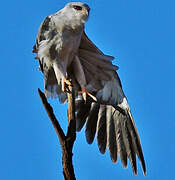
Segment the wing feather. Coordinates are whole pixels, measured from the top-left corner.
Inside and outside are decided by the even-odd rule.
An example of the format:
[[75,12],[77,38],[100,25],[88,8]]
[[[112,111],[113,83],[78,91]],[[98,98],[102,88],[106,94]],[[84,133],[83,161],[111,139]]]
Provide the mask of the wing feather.
[[[76,127],[77,131],[80,131],[86,122],[86,127],[85,132],[87,141],[90,145],[93,141],[96,133],[97,133],[97,140],[99,149],[101,153],[105,153],[107,147],[108,147],[111,158],[113,162],[117,162],[117,157],[119,153],[123,167],[127,167],[128,159],[130,160],[133,171],[135,175],[137,174],[136,155],[138,156],[142,166],[144,174],[146,174],[146,168],[142,150],[140,141],[135,124],[129,109],[129,106],[126,100],[119,77],[116,71],[118,67],[112,64],[113,57],[106,55],[100,50],[94,44],[87,36],[84,31],[83,32],[79,49],[77,53],[84,72],[87,83],[87,87],[91,88],[97,99],[97,102],[93,102],[88,97],[86,102],[82,99],[81,95],[77,95],[80,88],[75,77],[73,77],[75,75],[72,71],[73,82],[74,87],[76,88],[75,92],[77,96],[75,100],[76,106]],[[35,58],[38,59],[40,64],[40,68],[45,76],[45,92],[48,97],[58,95],[61,102],[66,101],[67,97],[65,93],[62,92],[61,87],[61,83],[57,81],[54,71],[40,55]],[[52,23],[50,15],[49,17],[48,15],[41,25],[37,36],[36,43],[33,48],[33,52],[37,54],[40,49],[41,53],[48,49],[45,45],[49,41],[53,39],[57,33],[55,27]],[[54,52],[50,53],[54,56]],[[46,66],[48,68],[42,68]]]
[[[141,145],[135,124],[129,109],[129,106],[123,91],[120,79],[116,71],[118,67],[112,64],[113,57],[103,54],[84,33],[82,37],[78,55],[81,63],[84,70],[86,79],[89,86],[93,87],[96,95],[97,101],[93,106],[89,112],[87,116],[86,135],[88,143],[92,143],[95,135],[95,130],[96,128],[98,146],[101,153],[105,153],[107,146],[113,163],[117,161],[117,155],[119,154],[123,167],[126,168],[128,165],[128,160],[129,158],[134,175],[137,175],[137,171],[136,154],[141,162],[144,174],[146,174],[146,168],[142,150]],[[96,84],[99,84],[98,89]]]
[[87,116],[88,117],[91,107],[91,102],[89,101],[86,103],[85,104],[83,99],[82,96],[79,95],[75,100],[76,117],[76,130],[79,131],[81,130],[84,125],[86,121]]
[[[58,97],[61,103],[62,103],[66,102],[67,98],[67,97],[66,93],[62,92],[61,85],[61,73],[60,76],[60,80],[59,82],[56,78],[54,70],[52,66],[51,59],[55,58],[56,54],[56,49],[55,51],[56,45],[54,44],[49,44],[55,37],[58,33],[54,24],[52,20],[52,16],[47,16],[41,24],[39,28],[37,36],[35,45],[33,47],[33,52],[37,54],[36,58],[34,59],[38,59],[40,67],[40,70],[43,72],[44,76],[44,82],[45,93],[47,97],[51,97],[54,98]],[[50,56],[49,58],[47,54],[47,52]]]
[[112,113],[113,115],[113,110],[111,106],[107,106],[107,111],[106,115],[107,121],[107,139],[109,150],[110,155],[111,159],[113,162],[117,162],[117,148],[116,137],[115,126],[113,117]]
[[127,118],[126,118],[120,122],[121,124],[122,131],[124,142],[124,143],[126,150],[127,155],[131,163],[132,168],[135,176],[136,175],[137,175],[136,157],[136,152],[135,154],[134,148],[132,142],[131,136],[129,131],[130,131],[127,125]]
[[103,52],[97,48],[97,47],[88,37],[85,32],[83,32],[81,40],[80,49],[85,49],[90,51],[91,52],[92,52],[103,55]]
[[97,120],[98,118],[98,114],[100,106],[98,103],[93,102],[91,105],[91,108],[89,114],[87,118],[86,129],[85,131],[87,143],[88,142],[90,145],[93,141],[95,136],[96,130]]
[[107,129],[106,125],[107,127],[106,123],[107,125],[106,118],[106,106],[104,105],[100,105],[100,109],[98,114],[97,129],[97,140],[99,149],[102,154],[104,154],[106,150],[107,142],[107,130],[106,127]]
[[119,68],[111,63],[113,62],[111,62],[114,58],[114,57],[106,55],[103,54],[86,35],[85,32],[83,32],[79,49],[78,55],[84,71],[87,83],[87,88],[89,85],[93,89],[99,90],[99,86],[101,88],[102,83],[103,79],[105,81],[109,81],[112,77],[110,71],[114,71],[118,69]]

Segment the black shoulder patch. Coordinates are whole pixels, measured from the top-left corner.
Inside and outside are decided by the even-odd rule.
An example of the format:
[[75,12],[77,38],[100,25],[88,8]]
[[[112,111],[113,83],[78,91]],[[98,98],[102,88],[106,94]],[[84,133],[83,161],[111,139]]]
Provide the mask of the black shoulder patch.
[[53,44],[49,49],[49,53],[52,60],[56,58],[57,54],[58,54],[56,50],[56,44]]
[[52,40],[55,36],[57,34],[57,30],[55,29],[54,29],[50,31],[49,34],[49,39]]
[[46,39],[45,34],[45,32],[50,30],[49,26],[51,21],[51,19],[49,16],[47,17],[46,18],[43,22],[41,26],[40,32],[39,41],[45,40]]
[[47,16],[43,23],[41,28],[41,32],[46,31],[50,30],[49,29],[49,25],[50,21],[51,18]]

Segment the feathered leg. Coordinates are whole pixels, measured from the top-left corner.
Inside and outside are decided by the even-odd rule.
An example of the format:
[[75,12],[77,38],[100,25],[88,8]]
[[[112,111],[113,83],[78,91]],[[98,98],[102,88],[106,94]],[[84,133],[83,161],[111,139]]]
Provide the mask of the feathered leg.
[[60,64],[56,63],[55,64],[54,62],[53,67],[56,77],[58,84],[60,84],[61,82],[62,87],[62,91],[65,92],[66,92],[66,87],[72,84],[71,83],[67,78],[66,80],[66,67]]

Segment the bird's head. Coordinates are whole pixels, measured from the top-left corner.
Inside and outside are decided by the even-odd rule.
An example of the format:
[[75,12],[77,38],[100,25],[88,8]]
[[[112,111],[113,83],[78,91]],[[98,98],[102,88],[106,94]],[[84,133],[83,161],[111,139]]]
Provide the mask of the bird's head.
[[88,20],[90,9],[88,5],[84,3],[80,2],[71,2],[67,4],[66,5],[63,9],[66,13],[67,17],[74,20],[78,20],[82,23],[84,23]]

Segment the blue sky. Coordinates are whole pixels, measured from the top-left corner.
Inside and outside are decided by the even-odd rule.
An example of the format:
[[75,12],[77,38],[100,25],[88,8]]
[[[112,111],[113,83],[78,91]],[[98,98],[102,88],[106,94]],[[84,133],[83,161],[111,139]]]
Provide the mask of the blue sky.
[[[89,20],[86,25],[86,31],[88,35],[104,53],[115,56],[116,58],[115,62],[120,68],[118,72],[121,78],[124,90],[128,98],[141,140],[144,154],[147,166],[147,176],[144,177],[141,170],[140,163],[138,163],[138,176],[134,177],[132,173],[130,165],[127,170],[123,169],[119,160],[117,164],[113,164],[110,159],[108,152],[103,156],[98,151],[96,139],[92,145],[88,145],[85,140],[84,129],[77,135],[77,140],[74,147],[74,155],[73,159],[77,179],[82,180],[87,180],[91,179],[98,180],[113,180],[111,179],[130,180],[162,180],[174,178],[175,126],[174,106],[175,94],[174,72],[175,60],[175,2],[172,0],[123,0],[93,1],[85,1],[91,8],[91,14]],[[51,180],[63,179],[62,175],[61,158],[61,149],[55,132],[43,108],[39,97],[37,93],[37,87],[43,89],[43,79],[42,75],[38,70],[38,63],[34,60],[34,56],[31,52],[40,23],[46,16],[57,11],[69,1],[59,0],[48,1],[44,0],[33,1],[35,0],[25,1],[20,0],[12,1],[5,1],[1,2],[0,12],[1,20],[1,37],[0,50],[1,48],[0,75],[1,86],[0,91],[1,96],[0,107],[1,117],[0,134],[0,180],[24,180],[34,179]],[[61,105],[56,101],[50,100],[55,109],[58,118],[61,125],[65,129],[67,125],[66,114],[66,105]]]

